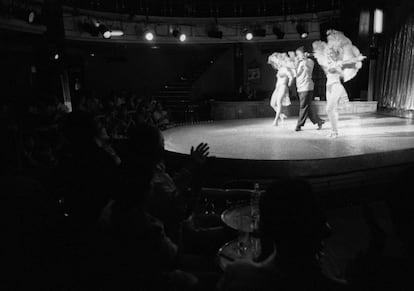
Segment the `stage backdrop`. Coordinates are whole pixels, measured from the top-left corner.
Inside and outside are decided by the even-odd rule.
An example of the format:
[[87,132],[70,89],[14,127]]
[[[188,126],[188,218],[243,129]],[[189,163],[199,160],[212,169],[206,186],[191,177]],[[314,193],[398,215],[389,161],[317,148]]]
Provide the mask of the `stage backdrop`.
[[379,106],[387,109],[396,111],[397,114],[414,110],[414,15],[411,15],[403,25],[398,30],[394,36],[387,41],[378,60],[376,87],[376,93],[379,98]]

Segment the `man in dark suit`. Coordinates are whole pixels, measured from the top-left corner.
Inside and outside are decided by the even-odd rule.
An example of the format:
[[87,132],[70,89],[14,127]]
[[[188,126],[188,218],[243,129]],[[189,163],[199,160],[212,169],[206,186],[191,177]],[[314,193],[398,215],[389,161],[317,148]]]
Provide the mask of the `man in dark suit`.
[[314,83],[312,79],[312,74],[314,66],[314,62],[308,57],[304,50],[304,47],[301,47],[296,50],[297,63],[296,66],[296,85],[300,101],[300,106],[299,117],[297,125],[295,131],[301,131],[301,128],[305,123],[308,117],[313,124],[317,124],[320,131],[325,121],[320,118],[317,113],[313,111],[311,106],[313,95],[314,87]]

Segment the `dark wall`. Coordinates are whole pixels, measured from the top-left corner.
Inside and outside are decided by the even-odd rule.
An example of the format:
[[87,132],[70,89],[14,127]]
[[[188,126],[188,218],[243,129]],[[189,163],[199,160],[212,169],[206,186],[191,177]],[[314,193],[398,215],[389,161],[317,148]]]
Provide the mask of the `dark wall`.
[[0,75],[2,76],[0,79],[0,87],[2,88],[2,92],[3,98],[19,98],[28,94],[29,94],[31,86],[30,81],[31,76],[30,71],[30,66],[29,64],[32,60],[30,54],[25,53],[17,54],[13,54],[9,53],[9,55],[1,54],[0,59]]
[[[106,95],[112,90],[131,90],[138,93],[146,94],[150,94],[160,89],[168,83],[178,81],[182,76],[186,77],[196,71],[201,67],[206,66],[210,59],[221,53],[222,47],[203,45],[165,45],[155,49],[145,45],[125,46],[112,45],[104,47],[77,47],[76,49],[87,53],[84,56],[84,84],[86,88],[93,91],[97,94]],[[94,57],[90,57],[90,53],[95,53]]]
[[54,69],[55,64],[49,59],[49,52],[44,38],[40,35],[36,35],[14,32],[0,31],[0,76],[1,74],[0,82],[2,98],[10,98],[17,102],[34,101],[39,98],[48,97],[58,98],[61,94],[59,86],[59,78]]
[[214,63],[209,66],[204,73],[203,72],[193,85],[193,91],[197,99],[198,98],[213,98],[221,100],[229,100],[234,99],[235,92],[234,79],[234,47],[230,46],[216,59]]

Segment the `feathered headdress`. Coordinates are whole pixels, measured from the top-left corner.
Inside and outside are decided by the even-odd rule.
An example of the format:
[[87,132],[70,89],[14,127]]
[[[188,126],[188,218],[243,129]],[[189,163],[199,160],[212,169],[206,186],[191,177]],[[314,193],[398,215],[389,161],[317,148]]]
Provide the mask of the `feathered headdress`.
[[283,67],[293,69],[295,68],[294,61],[295,60],[286,53],[280,53],[276,52],[274,53],[268,57],[268,64],[271,64],[274,68],[279,69]]
[[344,66],[341,72],[345,83],[353,78],[354,78],[358,71],[362,66],[362,60],[366,58],[366,57],[362,55],[357,47],[353,45],[351,40],[345,36],[342,32],[334,30],[327,30],[327,42],[319,41],[315,41],[313,44],[314,55],[320,65],[324,67],[328,67],[330,63],[334,63],[345,64],[350,63],[355,64],[350,67]]

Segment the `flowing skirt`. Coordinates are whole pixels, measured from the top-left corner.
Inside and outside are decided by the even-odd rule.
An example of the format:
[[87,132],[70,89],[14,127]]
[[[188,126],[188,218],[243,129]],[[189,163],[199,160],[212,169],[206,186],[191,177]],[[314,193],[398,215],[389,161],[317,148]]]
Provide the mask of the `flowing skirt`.
[[281,104],[281,106],[287,106],[291,105],[291,102],[289,96],[289,90],[287,85],[278,84],[275,89],[271,97],[270,105],[273,107],[278,106],[278,104]]

